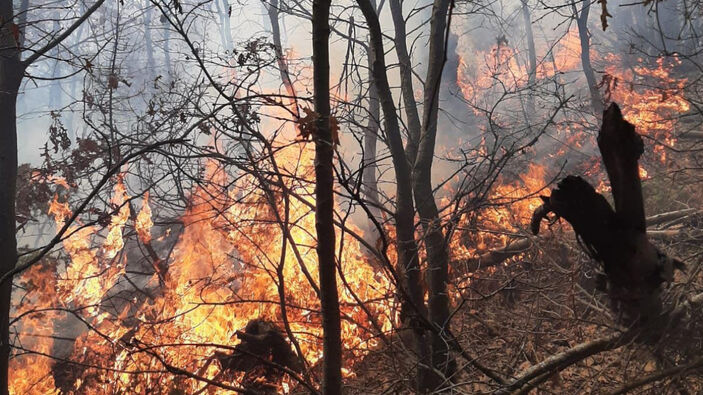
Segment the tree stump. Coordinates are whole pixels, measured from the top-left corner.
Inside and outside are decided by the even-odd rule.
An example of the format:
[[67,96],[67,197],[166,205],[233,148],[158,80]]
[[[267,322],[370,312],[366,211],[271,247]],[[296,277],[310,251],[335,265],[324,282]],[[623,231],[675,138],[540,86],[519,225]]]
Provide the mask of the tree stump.
[[664,255],[647,238],[644,205],[638,163],[644,147],[641,137],[635,131],[634,126],[625,120],[618,106],[614,103],[604,112],[602,125],[598,137],[598,145],[611,185],[615,208],[583,178],[571,175],[561,180],[549,196],[542,196],[544,204],[534,211],[532,222],[532,232],[538,234],[540,222],[552,213],[571,224],[579,242],[591,257],[602,264],[607,280],[607,290],[614,311],[623,324],[628,325],[645,322],[662,312],[660,295],[662,284],[672,280],[674,267],[683,268],[681,263]]

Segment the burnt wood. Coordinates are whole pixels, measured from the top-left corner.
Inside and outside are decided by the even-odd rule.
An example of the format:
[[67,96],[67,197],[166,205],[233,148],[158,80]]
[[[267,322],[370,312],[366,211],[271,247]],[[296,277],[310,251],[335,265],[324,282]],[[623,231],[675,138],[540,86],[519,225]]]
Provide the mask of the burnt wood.
[[608,280],[608,294],[619,317],[629,324],[639,321],[645,321],[661,312],[661,302],[659,296],[662,284],[672,280],[674,267],[681,268],[681,263],[664,255],[647,238],[645,215],[638,161],[644,150],[642,139],[635,131],[635,127],[624,119],[618,106],[613,102],[604,113],[602,126],[598,136],[598,145],[611,185],[615,208],[583,178],[571,175],[561,180],[548,196],[541,197],[545,203],[534,211],[531,226],[534,235],[539,232],[539,223],[551,213],[571,224],[579,242],[587,253],[602,265]]

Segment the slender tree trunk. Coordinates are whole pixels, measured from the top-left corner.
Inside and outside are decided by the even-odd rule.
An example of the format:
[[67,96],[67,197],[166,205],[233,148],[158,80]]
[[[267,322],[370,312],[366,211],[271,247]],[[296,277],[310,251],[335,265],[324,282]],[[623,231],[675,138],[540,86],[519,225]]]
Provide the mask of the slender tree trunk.
[[220,24],[219,28],[220,30],[222,43],[225,49],[229,51],[229,50],[233,49],[233,42],[231,32],[230,20],[229,5],[227,0],[215,0],[215,6],[220,20]]
[[[0,277],[13,269],[17,260],[17,244],[15,230],[16,223],[15,216],[15,208],[17,165],[16,101],[24,69],[20,59],[20,50],[11,30],[6,22],[0,33],[0,186],[0,254]],[[12,280],[0,283],[0,394],[9,394],[9,358],[11,350],[9,334],[9,318],[11,306],[11,298]],[[13,12],[12,1],[6,0],[0,2],[0,17],[6,21],[13,21]]]
[[531,122],[529,118],[535,114],[535,105],[533,93],[535,88],[537,65],[536,52],[530,13],[527,0],[522,0],[522,9],[523,21],[525,25],[526,38],[528,46],[528,54],[529,66],[528,75],[529,95],[527,105],[527,113],[528,123]]
[[147,60],[147,72],[150,79],[154,79],[155,67],[153,41],[151,24],[152,22],[152,5],[150,0],[145,0],[145,8],[146,6],[144,25],[145,37],[145,41]]
[[170,36],[171,30],[170,32],[171,26],[166,22],[163,23],[164,33],[164,42],[163,46],[165,63],[167,76],[166,77],[169,81],[172,77],[172,68],[170,58]]
[[341,325],[336,276],[335,247],[335,233],[333,221],[334,200],[333,193],[333,158],[334,154],[332,132],[330,125],[329,45],[329,20],[330,0],[314,0],[313,5],[312,25],[313,32],[314,104],[317,115],[315,143],[316,151],[315,166],[316,186],[315,184],[317,248],[320,281],[323,336],[323,376],[322,393],[332,395],[341,394],[342,382],[341,368],[342,362]]
[[450,0],[435,0],[433,6],[430,31],[429,63],[425,82],[423,124],[422,132],[419,140],[418,153],[414,164],[412,177],[415,201],[423,230],[428,267],[429,287],[429,319],[435,327],[432,333],[432,366],[448,377],[454,372],[454,362],[449,353],[449,346],[442,332],[450,330],[449,301],[447,290],[449,257],[447,244],[442,229],[438,210],[434,200],[431,175],[437,129],[441,76],[446,57],[445,48],[448,12],[450,4]]
[[[377,155],[377,140],[379,128],[380,112],[380,107],[377,90],[373,77],[370,72],[369,77],[368,100],[368,121],[364,131],[363,170],[362,179],[364,187],[364,192],[365,198],[372,204],[371,212],[378,218],[380,214],[379,206],[380,204],[378,194],[376,157]],[[369,71],[373,66],[373,51],[369,51],[368,57]],[[375,229],[373,222],[368,228]],[[373,44],[369,43],[369,48]]]
[[430,360],[430,352],[424,325],[427,319],[427,313],[424,301],[417,247],[414,232],[414,204],[412,194],[412,183],[411,170],[403,144],[396,109],[386,73],[386,68],[380,24],[375,9],[370,0],[357,0],[369,28],[372,63],[371,70],[384,116],[384,126],[396,176],[396,207],[395,218],[398,265],[406,283],[397,285],[403,288],[400,293],[403,300],[402,316],[413,332],[414,346],[419,362],[416,383],[418,392],[424,393],[435,387],[434,376],[428,368]]
[[279,5],[278,0],[271,0],[269,4],[263,3],[266,9],[268,14],[271,26],[274,49],[276,55],[280,76],[290,100],[290,109],[296,118],[300,116],[297,101],[297,96],[295,88],[290,76],[287,60],[284,55],[283,50],[279,20]]
[[401,0],[390,0],[389,3],[394,25],[395,35],[395,43],[396,53],[399,60],[401,82],[401,90],[407,122],[409,136],[406,147],[406,153],[408,160],[411,165],[414,163],[417,152],[421,130],[421,124],[414,91],[412,77],[412,66],[410,57],[408,52],[406,40],[407,36],[405,20],[402,11],[402,5]]
[[573,11],[576,18],[580,41],[582,66],[587,82],[591,98],[591,105],[597,117],[603,112],[603,105],[598,88],[590,57],[590,39],[588,29],[588,19],[590,11],[590,1],[586,0],[582,0],[582,5],[580,14],[577,13],[576,6],[572,4]]

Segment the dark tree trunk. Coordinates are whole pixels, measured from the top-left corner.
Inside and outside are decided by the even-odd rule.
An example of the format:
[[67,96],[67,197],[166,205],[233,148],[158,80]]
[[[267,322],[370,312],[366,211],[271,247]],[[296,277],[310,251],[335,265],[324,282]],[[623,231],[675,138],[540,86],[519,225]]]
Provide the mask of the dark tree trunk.
[[412,76],[412,66],[406,43],[407,34],[405,20],[402,11],[402,2],[399,0],[390,0],[389,3],[394,25],[395,35],[395,44],[396,52],[399,62],[401,90],[407,122],[408,132],[408,139],[406,147],[406,153],[408,160],[411,165],[415,162],[421,130],[421,124],[417,107],[413,85]]
[[437,129],[439,102],[439,94],[443,67],[446,59],[445,46],[445,38],[450,0],[435,0],[432,13],[430,32],[429,64],[425,83],[423,125],[412,175],[414,196],[423,229],[428,266],[429,288],[429,318],[434,328],[432,335],[432,366],[448,377],[454,372],[454,362],[449,352],[449,345],[443,334],[450,330],[449,301],[447,290],[449,257],[447,244],[442,229],[438,210],[434,200],[431,175]]
[[[16,22],[21,32],[22,31],[26,31],[27,18],[27,14],[30,4],[29,0],[22,0],[16,17]],[[25,95],[18,93],[18,97],[16,103],[16,111],[18,111],[23,114],[25,110]],[[19,37],[19,48],[24,48],[26,36],[22,33]]]
[[313,34],[314,105],[317,116],[315,145],[316,149],[315,166],[316,225],[321,307],[322,312],[323,342],[323,379],[322,390],[323,394],[341,394],[342,382],[341,368],[342,363],[341,325],[336,276],[335,247],[335,233],[333,219],[334,202],[333,189],[333,159],[334,153],[332,131],[330,125],[329,45],[329,18],[330,0],[314,0],[313,5],[312,26]]
[[660,298],[661,284],[672,280],[674,267],[681,267],[681,263],[664,255],[651,244],[647,236],[643,199],[638,167],[638,160],[643,151],[643,142],[630,123],[624,120],[617,105],[612,104],[603,115],[603,122],[598,138],[598,144],[611,184],[615,205],[615,211],[603,196],[597,193],[593,187],[580,177],[568,176],[558,184],[549,197],[543,197],[546,203],[535,211],[533,219],[533,232],[539,232],[539,222],[551,211],[570,223],[585,249],[594,259],[602,263],[608,282],[608,291],[614,310],[625,325],[647,322],[661,313],[661,302]]
[[593,68],[591,63],[590,54],[590,40],[588,28],[588,21],[590,10],[590,1],[586,0],[582,0],[582,5],[580,14],[576,11],[576,6],[572,4],[573,11],[576,18],[580,41],[582,66],[587,82],[591,98],[591,105],[597,117],[603,112],[603,106]]
[[[0,186],[0,253],[0,276],[4,275],[14,268],[17,260],[17,244],[15,232],[16,223],[15,210],[17,167],[16,100],[24,68],[21,62],[19,48],[7,22],[0,32],[0,80]],[[9,317],[11,306],[11,297],[12,281],[8,280],[0,284],[0,394],[9,394],[9,375],[8,366],[11,349],[9,335]],[[11,0],[0,1],[0,16],[5,21],[13,21],[13,9]]]
[[421,276],[414,232],[414,202],[413,204],[411,169],[406,156],[394,102],[387,77],[381,29],[375,8],[369,0],[357,0],[369,28],[371,56],[373,60],[371,70],[384,116],[384,126],[396,176],[396,208],[395,217],[398,266],[404,277],[404,284],[399,284],[403,289],[400,296],[404,298],[402,313],[404,320],[413,332],[414,346],[419,361],[416,385],[419,392],[426,392],[434,387],[432,380],[434,375],[426,367],[430,361],[430,352],[424,327],[427,317],[421,282]]

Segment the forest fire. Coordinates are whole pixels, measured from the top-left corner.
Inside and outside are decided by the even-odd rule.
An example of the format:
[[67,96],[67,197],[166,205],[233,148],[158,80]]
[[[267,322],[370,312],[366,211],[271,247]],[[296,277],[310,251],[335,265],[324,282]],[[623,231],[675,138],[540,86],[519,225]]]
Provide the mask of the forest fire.
[[[285,230],[273,219],[274,210],[284,211],[280,199],[273,208],[267,196],[253,189],[257,182],[252,176],[237,181],[239,194],[245,193],[246,197],[219,194],[219,190],[198,188],[192,192],[190,207],[182,219],[184,228],[173,250],[164,286],[160,288],[157,273],[147,282],[148,297],[136,296],[131,300],[115,302],[115,287],[124,287],[125,265],[123,230],[129,219],[128,197],[120,178],[115,185],[112,202],[117,211],[110,219],[103,244],[94,243],[100,229],[91,225],[78,229],[63,242],[71,261],[66,266],[66,275],[53,282],[53,272],[35,270],[27,274],[27,282],[44,291],[42,301],[61,300],[64,306],[86,306],[91,313],[82,319],[94,329],[81,334],[76,341],[71,359],[86,364],[83,373],[70,372],[62,377],[70,382],[60,383],[64,390],[86,393],[105,391],[109,382],[111,393],[128,390],[145,391],[160,382],[159,363],[199,372],[207,378],[221,377],[223,370],[210,362],[218,347],[197,344],[221,344],[233,347],[239,342],[235,333],[253,319],[265,319],[288,327],[307,363],[314,365],[321,357],[319,304],[315,289],[318,283],[314,245],[314,213],[310,208],[311,185],[286,185],[299,198],[290,200],[289,224]],[[379,340],[369,336],[368,326],[374,325],[388,332],[396,322],[391,285],[386,277],[372,266],[355,238],[340,233],[341,296],[344,316],[342,328],[344,346],[349,355],[349,367],[369,350],[379,345]],[[20,393],[35,381],[48,388],[52,387],[52,364],[43,359],[43,364],[29,364],[27,368],[16,366],[13,392]],[[312,163],[310,148],[303,144],[292,144],[278,152],[277,159],[286,164],[282,170],[288,174],[309,177],[310,165],[295,166],[291,163]],[[146,196],[134,225],[140,240],[147,244],[152,232],[151,210]],[[68,205],[55,198],[50,209],[59,228],[71,213]],[[215,185],[225,185],[227,176],[211,161],[207,166],[206,179]],[[32,340],[41,345],[33,348],[48,353],[51,348],[50,338]],[[202,383],[187,380],[177,383],[178,388],[201,389]],[[90,367],[111,366],[110,371],[94,370]],[[283,303],[286,307],[285,321],[281,322]],[[360,230],[347,225],[348,230],[360,234]],[[150,351],[151,345],[158,345],[158,351]],[[136,374],[155,369],[154,374]]]
[[660,58],[656,59],[656,67],[649,68],[642,64],[642,59],[638,59],[635,66],[628,67],[624,65],[624,61],[612,54],[607,54],[604,61],[608,64],[605,68],[604,84],[606,85],[606,95],[613,101],[622,103],[624,114],[638,129],[642,133],[653,139],[657,142],[654,149],[662,163],[666,163],[666,148],[675,146],[676,141],[672,134],[675,129],[677,116],[690,110],[690,105],[684,96],[683,91],[688,81],[687,78],[676,78],[672,76],[671,70],[682,62],[676,57],[670,59]]
[[[482,97],[485,99],[485,94],[489,92],[496,94],[503,90],[511,91],[523,88],[529,84],[529,67],[526,63],[526,55],[512,47],[505,38],[499,38],[497,43],[493,45],[486,51],[478,51],[472,54],[459,54],[459,63],[457,71],[457,83],[461,90],[464,98],[471,103]],[[572,29],[551,47],[547,47],[538,55],[540,60],[536,66],[535,77],[541,80],[552,77],[557,74],[577,70],[580,66],[580,48],[578,33]],[[477,62],[467,63],[466,59],[477,59]]]
[[[666,155],[667,147],[674,147],[677,141],[673,135],[678,117],[691,109],[683,94],[688,79],[674,77],[671,70],[682,62],[677,58],[670,59],[658,58],[654,67],[647,67],[640,58],[630,65],[629,57],[608,53],[602,56],[593,49],[591,54],[604,68],[601,86],[605,100],[621,103],[625,117],[634,124],[639,132],[655,140],[654,150],[661,165],[667,166]],[[488,250],[505,246],[529,223],[531,214],[541,203],[537,194],[547,186],[546,174],[549,167],[567,157],[567,149],[595,147],[595,142],[588,142],[593,137],[584,130],[569,125],[561,134],[565,140],[562,148],[551,151],[548,155],[551,163],[530,164],[525,172],[517,175],[517,181],[500,179],[488,198],[492,205],[473,218],[463,217],[459,230],[452,239],[452,250],[456,259],[468,259]],[[506,40],[500,40],[488,50],[471,55],[460,55],[457,71],[457,84],[461,89],[464,98],[475,112],[484,105],[491,106],[490,100],[498,100],[509,92],[525,88],[529,83],[529,67],[526,55],[511,47]],[[562,73],[578,71],[581,67],[579,35],[575,29],[571,29],[551,46],[544,47],[537,53],[539,60],[536,72],[536,80],[541,81]],[[599,181],[598,191],[610,191],[609,186],[599,163],[595,161],[587,174]],[[640,179],[647,180],[653,163],[646,162],[639,167]],[[465,62],[468,58],[479,59],[478,66]],[[494,114],[495,120],[500,120],[499,115]],[[476,235],[469,238],[468,233]]]
[[0,126],[0,179],[10,187],[0,190],[0,295],[0,360],[0,394],[220,394],[533,393],[701,392],[703,388],[703,272],[690,268],[702,254],[701,100],[703,59],[694,18],[669,3],[622,4],[585,1],[549,4],[528,1],[487,3],[436,1],[281,2],[179,1],[115,2],[88,0],[81,9],[23,1],[4,11],[0,32],[7,42],[0,59],[1,111],[8,126]]

